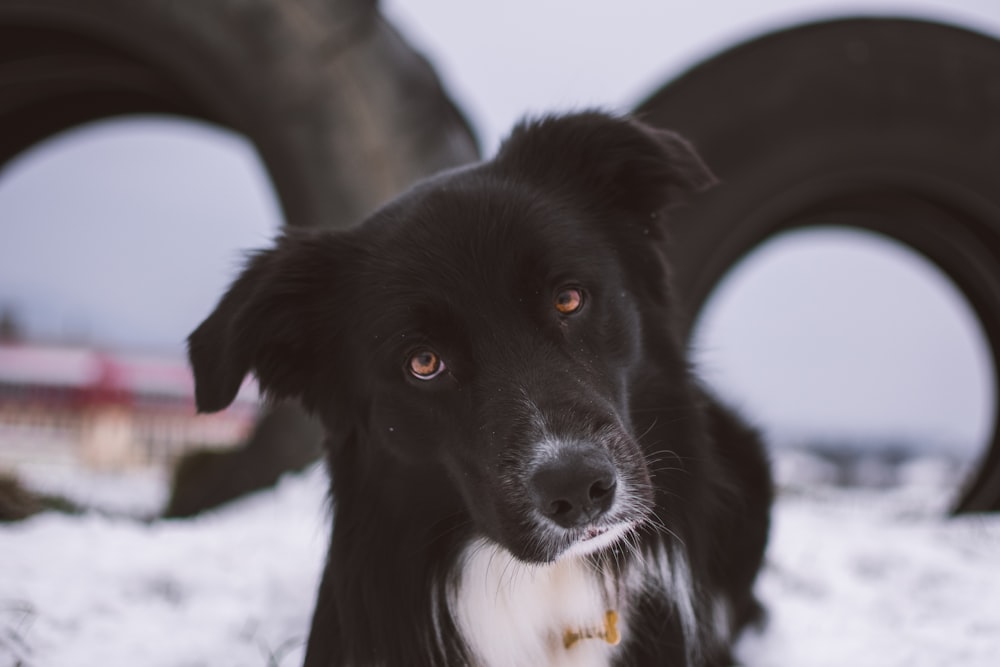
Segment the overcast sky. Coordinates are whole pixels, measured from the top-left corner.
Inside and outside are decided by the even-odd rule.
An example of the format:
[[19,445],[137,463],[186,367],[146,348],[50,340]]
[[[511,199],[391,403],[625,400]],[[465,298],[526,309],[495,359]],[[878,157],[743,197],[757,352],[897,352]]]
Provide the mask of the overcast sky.
[[[47,338],[84,338],[101,345],[147,348],[180,355],[182,339],[206,315],[237,266],[241,250],[264,245],[281,223],[274,195],[252,148],[242,139],[214,129],[178,121],[141,119],[98,124],[35,148],[0,173],[0,305],[14,308],[31,332]],[[975,452],[992,426],[993,383],[987,350],[974,318],[951,285],[909,252],[841,231],[779,239],[750,258],[725,282],[704,316],[695,347],[707,377],[765,427],[777,432],[924,437]],[[457,3],[451,0],[390,0],[384,10],[431,59],[481,135],[488,155],[509,126],[524,113],[598,105],[624,112],[671,77],[727,45],[776,28],[824,17],[875,13],[938,18],[1000,36],[1000,0],[847,3],[821,0],[715,1],[622,0],[586,3],[568,0],[510,0],[494,3]]]

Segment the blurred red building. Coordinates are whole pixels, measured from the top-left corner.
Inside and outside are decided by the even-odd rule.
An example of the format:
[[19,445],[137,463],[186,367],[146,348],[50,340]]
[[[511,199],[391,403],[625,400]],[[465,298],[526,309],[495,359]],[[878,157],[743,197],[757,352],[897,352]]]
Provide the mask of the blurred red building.
[[46,346],[16,342],[0,342],[0,463],[74,463],[100,469],[166,464],[192,446],[224,446],[240,442],[251,429],[259,406],[255,384],[245,384],[230,410],[210,415],[195,415],[193,378],[186,363],[176,359],[64,346]]

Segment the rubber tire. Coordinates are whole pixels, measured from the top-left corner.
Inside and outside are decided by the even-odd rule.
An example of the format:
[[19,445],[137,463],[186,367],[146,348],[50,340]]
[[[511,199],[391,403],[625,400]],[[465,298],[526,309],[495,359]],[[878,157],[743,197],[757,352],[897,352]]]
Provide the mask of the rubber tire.
[[199,0],[195,2],[153,0],[0,0],[0,146],[0,165],[37,142],[60,131],[99,118],[132,113],[165,113],[205,120],[243,133],[255,144],[271,176],[289,224],[348,226],[423,175],[478,158],[478,145],[466,121],[444,93],[433,70],[378,13],[375,0]]
[[[673,239],[678,293],[683,300],[683,325],[688,334],[713,289],[734,264],[767,239],[788,229],[833,224],[870,230],[897,240],[929,259],[954,281],[978,316],[992,351],[994,377],[1000,377],[1000,114],[1000,42],[963,29],[913,20],[868,18],[812,24],[772,34],[734,48],[698,66],[649,97],[635,112],[650,123],[674,129],[689,137],[724,183],[677,217]],[[1000,432],[995,421],[992,438],[971,480],[961,492],[955,511],[1000,510]]]

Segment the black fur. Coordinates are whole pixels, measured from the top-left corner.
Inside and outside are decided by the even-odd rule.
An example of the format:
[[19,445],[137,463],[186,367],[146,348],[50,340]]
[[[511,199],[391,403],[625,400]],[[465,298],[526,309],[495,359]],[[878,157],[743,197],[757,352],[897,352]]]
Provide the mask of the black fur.
[[[483,536],[526,562],[552,562],[592,524],[562,528],[539,513],[537,441],[555,432],[574,471],[581,460],[614,470],[625,507],[593,520],[595,526],[617,520],[636,522],[632,543],[608,546],[611,558],[594,557],[595,567],[626,570],[656,552],[683,554],[690,565],[696,633],[684,632],[676,600],[654,587],[630,593],[631,621],[616,665],[727,665],[730,639],[709,633],[711,602],[724,599],[732,629],[743,627],[759,609],[751,591],[767,538],[772,481],[757,436],[696,384],[674,329],[665,250],[665,212],[684,192],[701,191],[715,180],[687,143],[672,133],[594,111],[527,122],[515,129],[494,160],[443,174],[423,182],[350,231],[285,235],[274,248],[256,254],[215,310],[188,340],[200,411],[217,411],[230,404],[247,372],[255,373],[264,391],[276,398],[298,398],[325,425],[334,504],[333,536],[315,611],[306,661],[310,667],[474,664],[449,605],[466,545]],[[430,381],[408,373],[408,358],[421,349],[439,354],[447,368]],[[552,304],[566,288],[584,296],[579,311],[562,315]]]

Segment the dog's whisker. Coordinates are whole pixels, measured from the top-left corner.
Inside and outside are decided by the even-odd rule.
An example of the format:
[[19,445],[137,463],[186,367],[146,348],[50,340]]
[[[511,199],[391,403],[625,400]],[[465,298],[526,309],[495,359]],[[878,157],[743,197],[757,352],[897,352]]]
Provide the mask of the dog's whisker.
[[651,432],[652,432],[657,425],[659,421],[659,414],[652,421],[645,431],[636,436],[636,441],[640,442]]

